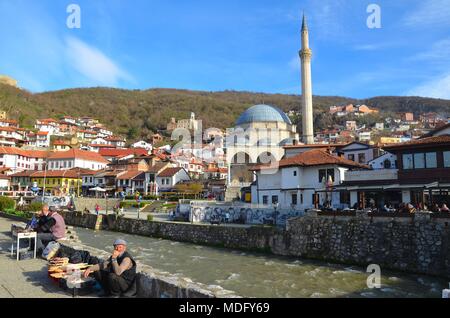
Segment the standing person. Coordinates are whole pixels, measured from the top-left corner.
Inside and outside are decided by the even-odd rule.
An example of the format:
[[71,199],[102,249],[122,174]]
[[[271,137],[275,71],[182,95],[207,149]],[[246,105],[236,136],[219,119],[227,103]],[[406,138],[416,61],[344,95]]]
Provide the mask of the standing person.
[[121,239],[118,239],[113,243],[114,249],[111,256],[105,261],[99,264],[89,267],[84,273],[84,278],[88,277],[91,273],[95,273],[95,276],[102,286],[107,296],[118,297],[124,296],[125,293],[135,292],[132,289],[136,276],[136,263],[132,257],[127,251],[127,242]]
[[99,214],[100,207],[97,202],[95,206],[96,215],[100,215]]
[[37,250],[39,251],[45,248],[44,244],[51,241],[55,241],[61,239],[65,237],[65,232],[66,226],[63,217],[54,210],[50,211],[49,205],[45,204],[42,208],[39,219],[38,225],[36,229],[38,233],[37,236]]

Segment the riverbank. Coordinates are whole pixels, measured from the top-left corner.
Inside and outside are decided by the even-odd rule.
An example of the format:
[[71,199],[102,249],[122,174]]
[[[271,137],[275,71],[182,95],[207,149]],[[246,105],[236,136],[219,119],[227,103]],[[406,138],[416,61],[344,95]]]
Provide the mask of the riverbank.
[[47,266],[46,261],[39,259],[28,260],[19,262],[14,258],[10,256],[9,248],[11,247],[11,238],[9,235],[11,228],[11,224],[17,224],[18,221],[0,218],[0,298],[71,298],[70,295],[51,282],[47,275]]
[[[45,298],[56,297],[66,297],[66,294],[57,286],[53,285],[47,276],[47,265],[45,261],[40,259],[29,260],[17,262],[15,259],[11,258],[7,251],[11,244],[11,238],[9,235],[12,224],[16,224],[26,220],[17,217],[0,214],[0,283],[5,293],[11,291],[11,297],[28,297],[33,298],[41,296]],[[218,286],[208,286],[194,282],[190,279],[177,276],[165,271],[157,270],[138,261],[137,292],[137,298],[233,298],[240,297],[233,292],[224,289]],[[105,249],[98,249],[85,243],[70,241],[65,241],[63,244],[76,250],[82,250],[87,251],[101,259],[107,259],[111,254]],[[12,275],[6,275],[7,269],[18,266],[19,271]],[[35,289],[27,289],[27,284],[30,283],[36,286],[40,286],[43,291],[40,292]],[[17,279],[19,283],[15,285],[13,280],[9,280],[10,277]],[[21,273],[26,277],[30,278],[26,280],[20,279]],[[3,291],[0,291],[0,296]],[[3,280],[5,283],[1,284]]]
[[398,270],[408,273],[429,275],[450,278],[450,233],[449,218],[433,218],[428,214],[418,213],[413,217],[372,217],[365,213],[359,213],[354,216],[319,216],[313,213],[289,220],[286,229],[269,226],[221,226],[205,224],[194,224],[178,222],[153,222],[121,218],[116,218],[112,215],[108,216],[82,215],[78,213],[65,213],[67,224],[92,229],[100,229],[209,246],[261,252],[277,255],[305,258],[350,265],[356,265],[366,267],[371,264],[379,264],[383,269]]

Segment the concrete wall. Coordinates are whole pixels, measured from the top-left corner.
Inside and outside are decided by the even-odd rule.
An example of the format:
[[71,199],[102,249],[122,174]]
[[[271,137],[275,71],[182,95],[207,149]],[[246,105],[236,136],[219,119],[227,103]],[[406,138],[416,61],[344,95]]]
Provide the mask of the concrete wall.
[[[197,244],[266,252],[280,255],[316,259],[331,262],[361,265],[378,264],[383,269],[401,270],[407,272],[450,277],[450,218],[432,218],[427,214],[417,213],[415,218],[369,217],[361,212],[355,217],[347,216],[323,216],[311,215],[289,219],[285,230],[279,228],[255,226],[251,227],[224,227],[183,223],[148,222],[143,220],[121,219],[115,220],[112,215],[104,219],[102,228],[127,233],[193,243]],[[92,224],[92,216],[83,217],[79,214],[67,213],[65,217],[68,225],[83,226]]]

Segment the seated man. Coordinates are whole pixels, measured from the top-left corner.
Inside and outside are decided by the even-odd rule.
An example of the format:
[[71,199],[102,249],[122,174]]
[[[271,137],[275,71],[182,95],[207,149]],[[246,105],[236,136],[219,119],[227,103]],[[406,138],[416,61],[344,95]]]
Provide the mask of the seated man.
[[90,267],[84,272],[84,278],[88,277],[91,273],[95,272],[95,277],[97,281],[99,281],[105,292],[105,295],[116,297],[124,296],[122,295],[131,289],[136,277],[136,263],[128,252],[126,251],[127,247],[126,241],[119,239],[114,242],[114,251],[107,261],[101,263]]
[[61,239],[65,237],[65,231],[66,227],[65,222],[62,216],[55,211],[50,211],[49,206],[45,203],[42,208],[36,230],[38,232],[37,237],[37,250],[40,251],[45,248],[45,244],[51,241],[55,241]]

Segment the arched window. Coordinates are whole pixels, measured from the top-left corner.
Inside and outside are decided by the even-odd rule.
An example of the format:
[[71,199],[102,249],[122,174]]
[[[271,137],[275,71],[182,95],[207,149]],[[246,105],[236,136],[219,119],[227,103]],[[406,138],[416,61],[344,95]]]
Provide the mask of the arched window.
[[387,160],[384,160],[383,167],[384,165],[384,169],[391,169],[392,165],[390,160],[389,159],[385,159]]

